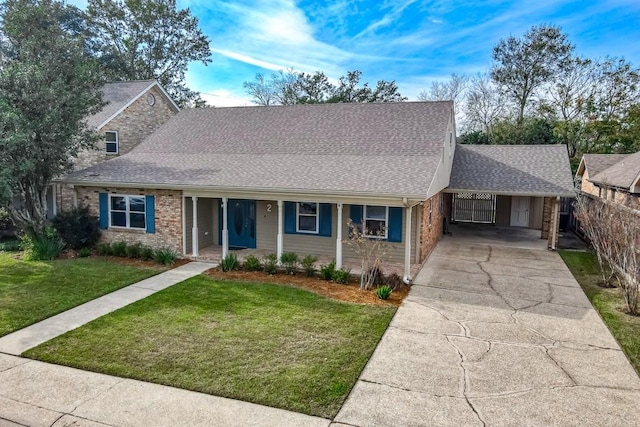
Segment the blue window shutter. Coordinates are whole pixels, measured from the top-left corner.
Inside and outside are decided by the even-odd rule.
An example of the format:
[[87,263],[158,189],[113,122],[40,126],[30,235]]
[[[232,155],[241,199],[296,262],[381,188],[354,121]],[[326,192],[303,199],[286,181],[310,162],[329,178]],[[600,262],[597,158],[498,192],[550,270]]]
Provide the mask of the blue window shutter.
[[388,241],[393,242],[402,242],[402,223],[403,207],[389,207],[388,230]]
[[332,233],[332,205],[327,203],[319,203],[319,235],[322,236],[331,237]]
[[107,193],[99,193],[99,223],[101,229],[108,229],[109,221],[109,199]]
[[296,234],[296,206],[297,206],[295,202],[284,202],[284,232],[288,234]]
[[349,218],[351,219],[354,224],[361,224],[363,220],[363,206],[361,205],[350,205],[350,214]]
[[145,195],[146,203],[146,232],[151,234],[155,233],[155,197],[152,195]]

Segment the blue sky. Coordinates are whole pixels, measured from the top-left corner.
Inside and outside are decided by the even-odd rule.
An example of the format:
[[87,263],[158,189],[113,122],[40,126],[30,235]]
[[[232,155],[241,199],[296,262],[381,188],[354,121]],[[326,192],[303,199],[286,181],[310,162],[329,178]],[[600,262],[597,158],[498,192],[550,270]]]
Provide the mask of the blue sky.
[[251,104],[242,87],[244,81],[253,79],[256,73],[267,73],[288,68],[310,73],[321,70],[334,80],[351,70],[362,70],[364,80],[374,85],[377,80],[395,80],[402,94],[413,99],[434,80],[445,80],[451,73],[472,74],[488,70],[491,62],[491,50],[498,40],[512,34],[519,36],[532,26],[544,23],[559,25],[576,46],[576,53],[592,58],[611,56],[623,56],[640,67],[640,0],[574,1],[530,0],[493,0],[478,2],[459,0],[331,0],[323,1],[301,0],[177,0],[180,8],[189,7],[210,39],[214,61],[207,66],[192,64],[187,75],[187,83],[192,89],[202,92],[209,103],[218,106]]

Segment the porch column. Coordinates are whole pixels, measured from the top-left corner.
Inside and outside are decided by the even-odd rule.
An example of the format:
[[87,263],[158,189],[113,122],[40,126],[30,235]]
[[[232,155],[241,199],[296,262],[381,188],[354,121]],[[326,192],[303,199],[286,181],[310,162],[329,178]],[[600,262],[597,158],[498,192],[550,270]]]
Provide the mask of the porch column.
[[198,229],[197,219],[198,221],[198,197],[193,196],[192,199],[192,256],[196,258],[199,254]]
[[336,268],[338,269],[342,268],[342,232],[343,210],[343,203],[337,203],[337,219],[336,228],[337,232],[336,243]]
[[228,240],[228,216],[227,212],[228,204],[228,197],[222,197],[222,233],[221,231],[222,239],[222,258],[225,258],[228,254],[229,249]]
[[411,282],[411,230],[412,210],[412,206],[405,207],[406,220],[405,221],[405,264],[404,268],[405,272],[403,279],[405,283]]
[[284,212],[284,204],[283,200],[278,200],[277,203],[278,208],[277,229],[277,257],[279,262],[283,252],[283,234]]

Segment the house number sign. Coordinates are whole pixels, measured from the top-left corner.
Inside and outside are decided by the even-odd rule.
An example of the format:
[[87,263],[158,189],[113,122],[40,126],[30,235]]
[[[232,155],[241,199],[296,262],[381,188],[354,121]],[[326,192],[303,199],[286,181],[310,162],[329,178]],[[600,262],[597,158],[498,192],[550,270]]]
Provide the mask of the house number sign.
[[271,205],[270,203],[266,205],[266,211],[268,212],[272,212],[272,203]]

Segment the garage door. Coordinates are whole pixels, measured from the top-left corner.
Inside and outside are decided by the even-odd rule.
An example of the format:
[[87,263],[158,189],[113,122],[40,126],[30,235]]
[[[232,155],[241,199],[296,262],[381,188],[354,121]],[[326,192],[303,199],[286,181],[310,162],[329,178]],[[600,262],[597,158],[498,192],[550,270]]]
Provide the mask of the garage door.
[[453,220],[459,222],[490,223],[495,222],[496,196],[488,193],[454,193],[453,198]]

